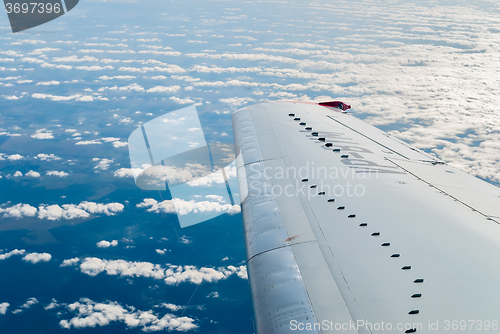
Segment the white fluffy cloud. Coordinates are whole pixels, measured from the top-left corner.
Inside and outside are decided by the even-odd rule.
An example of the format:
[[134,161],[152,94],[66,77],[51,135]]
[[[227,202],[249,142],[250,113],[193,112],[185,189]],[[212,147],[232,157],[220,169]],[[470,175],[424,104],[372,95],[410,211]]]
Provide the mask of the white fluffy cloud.
[[69,174],[63,171],[48,171],[47,170],[46,175],[51,176],[65,177],[69,175]]
[[53,139],[54,137],[52,131],[45,129],[38,129],[40,130],[36,130],[35,134],[31,135],[32,138],[39,139]]
[[23,156],[18,154],[8,155],[1,153],[0,154],[0,160],[4,160],[6,159],[10,161],[18,161],[23,159],[24,158]]
[[2,302],[4,303],[0,303],[0,314],[5,315],[9,306],[10,306],[10,304],[6,302]]
[[69,259],[65,259],[61,264],[60,267],[72,266],[77,265],[80,261],[81,260],[77,257]]
[[57,160],[61,160],[61,158],[53,154],[47,154],[41,153],[34,157],[43,161],[50,161]]
[[71,219],[86,218],[93,214],[104,214],[108,216],[111,216],[123,211],[125,205],[118,203],[109,203],[105,204],[85,201],[77,205],[73,204],[64,204],[60,206],[56,204],[52,205],[40,204],[38,209],[28,204],[18,204],[4,208],[5,204],[0,206],[0,214],[5,218],[11,218],[36,217],[39,219],[58,220],[63,219],[69,220]]
[[109,159],[103,158],[101,159],[97,158],[93,158],[95,159],[91,160],[99,163],[93,168],[95,169],[104,171],[108,169],[111,163],[113,163],[113,159]]
[[58,81],[53,80],[53,81],[38,82],[36,85],[50,86],[51,85],[58,85],[61,83]]
[[0,214],[2,214],[4,218],[14,218],[33,217],[37,215],[37,209],[34,207],[28,204],[23,204],[19,203],[21,204],[16,204],[16,205],[5,208],[0,207]]
[[[153,169],[149,169],[146,173],[149,177],[159,183],[163,183],[167,182],[172,183],[183,183],[206,174],[208,173],[207,167],[200,164],[186,164],[185,168],[180,168],[169,166],[158,166]],[[114,176],[119,177],[130,177],[137,176],[144,171],[144,169],[138,168],[121,168],[114,172]],[[148,164],[144,168],[150,167]]]
[[105,260],[93,257],[89,257],[84,259],[80,266],[81,272],[90,276],[95,276],[104,272],[108,275],[114,275],[126,277],[146,277],[164,281],[167,285],[174,285],[185,282],[200,284],[203,282],[215,282],[226,279],[232,275],[236,275],[243,279],[247,279],[247,272],[245,266],[236,267],[232,266],[213,268],[203,267],[199,268],[189,265],[184,266],[170,265],[166,267],[148,262],[139,262],[120,260]]
[[[62,96],[47,94],[39,93],[35,93],[31,95],[32,98],[41,99],[49,99],[53,101],[67,101],[72,100],[84,102],[91,102],[95,100],[92,96],[88,96],[79,94],[76,94],[68,96]],[[43,138],[41,139],[45,139],[47,138]]]
[[103,143],[97,139],[93,139],[95,140],[80,141],[75,144],[76,145],[95,145],[97,144],[98,145]]
[[166,308],[172,311],[177,311],[185,309],[185,306],[181,306],[169,303],[163,303],[159,305],[155,305],[155,307],[161,307]]
[[41,175],[39,175],[41,174],[32,170],[31,170],[25,174],[25,176],[35,178],[40,178]]
[[46,262],[50,261],[52,257],[51,254],[47,253],[38,253],[34,252],[28,254],[23,257],[23,260],[27,262],[32,262],[30,263],[35,264],[41,262]]
[[116,247],[118,245],[118,241],[117,240],[113,240],[110,242],[105,240],[101,240],[95,245],[99,248],[101,248]]
[[241,207],[238,205],[224,204],[217,201],[216,202],[210,201],[203,201],[197,202],[193,200],[187,201],[176,198],[159,202],[151,198],[147,198],[137,205],[138,208],[147,208],[148,212],[176,213],[180,215],[186,215],[190,213],[209,213],[216,212],[234,214],[241,212]]
[[161,86],[156,86],[147,90],[148,93],[174,93],[178,91],[181,87],[177,85],[173,86],[167,86],[169,87]]
[[180,317],[167,313],[162,316],[152,311],[143,311],[137,310],[133,307],[123,306],[116,302],[108,301],[104,303],[99,303],[83,297],[80,301],[67,305],[67,310],[71,313],[75,313],[74,317],[68,320],[61,320],[59,323],[61,327],[67,329],[74,328],[79,329],[100,326],[98,327],[106,326],[114,322],[122,322],[130,329],[139,328],[145,332],[168,331],[177,331],[184,332],[198,328],[193,319],[186,317]]
[[238,98],[240,97],[233,97],[235,98],[231,98],[223,99],[225,98],[219,99],[220,102],[228,104],[232,106],[241,106],[242,104],[246,104],[246,103],[255,101],[255,100],[249,97],[244,97]]
[[24,249],[20,250],[16,249],[7,253],[1,254],[0,255],[0,260],[4,260],[11,257],[11,256],[18,255],[24,255],[26,251]]
[[26,302],[20,307],[23,308],[27,309],[34,305],[38,304],[39,302],[36,298],[33,297],[29,298],[28,298]]
[[139,175],[144,171],[144,169],[138,168],[120,168],[113,173],[115,177],[121,177],[119,178],[130,177],[134,177],[134,175],[138,176]]

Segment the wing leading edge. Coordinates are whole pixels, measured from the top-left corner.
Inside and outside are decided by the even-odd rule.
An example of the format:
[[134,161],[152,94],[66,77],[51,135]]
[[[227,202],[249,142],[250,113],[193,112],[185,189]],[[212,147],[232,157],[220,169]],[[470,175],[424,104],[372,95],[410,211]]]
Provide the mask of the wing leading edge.
[[500,278],[500,219],[500,189],[449,166],[424,153],[349,115],[315,104],[281,102],[258,104],[238,110],[233,115],[238,171],[249,273],[257,333],[288,333],[295,330],[314,333],[431,333],[456,330],[465,333],[490,332],[498,332],[500,300],[496,295]]

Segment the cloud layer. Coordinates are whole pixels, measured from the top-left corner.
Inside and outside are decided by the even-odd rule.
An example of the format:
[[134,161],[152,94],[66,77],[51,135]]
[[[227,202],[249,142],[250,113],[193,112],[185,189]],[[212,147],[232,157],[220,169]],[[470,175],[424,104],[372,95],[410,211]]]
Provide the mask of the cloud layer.
[[28,204],[24,204],[20,203],[12,206],[8,206],[4,204],[0,206],[0,215],[5,218],[13,218],[36,217],[39,219],[56,220],[66,219],[65,220],[84,218],[88,218],[92,214],[103,214],[108,216],[112,216],[123,211],[125,205],[118,203],[109,203],[105,204],[85,201],[77,205],[73,204],[53,205],[40,204],[38,208],[32,206]]
[[119,322],[125,324],[128,329],[140,328],[143,332],[170,331],[175,331],[184,332],[196,329],[198,326],[194,323],[194,319],[187,317],[173,315],[167,313],[162,316],[152,310],[146,311],[137,310],[133,307],[123,306],[116,302],[109,301],[102,303],[95,302],[87,298],[82,298],[80,301],[67,305],[66,308],[68,312],[74,314],[74,318],[61,320],[59,323],[62,328],[70,329],[72,328],[79,329],[86,328],[103,327],[115,322]]
[[[215,282],[226,279],[231,276],[234,275],[247,280],[247,275],[246,266],[241,266],[237,267],[233,266],[214,268],[203,267],[199,268],[191,265],[180,266],[176,265],[167,265],[166,267],[148,262],[140,262],[120,260],[107,260],[94,257],[88,257],[83,260],[79,267],[80,271],[85,274],[91,276],[95,276],[105,272],[108,275],[127,277],[146,277],[164,281],[167,285],[176,285],[185,282],[200,284],[203,282]],[[67,261],[65,265],[73,265],[75,260]]]

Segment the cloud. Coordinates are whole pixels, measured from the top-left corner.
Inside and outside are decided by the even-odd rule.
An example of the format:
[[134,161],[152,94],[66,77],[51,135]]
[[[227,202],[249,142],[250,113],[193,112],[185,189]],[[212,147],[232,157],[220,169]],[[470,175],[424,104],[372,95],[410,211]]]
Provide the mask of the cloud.
[[93,168],[95,169],[104,171],[108,169],[111,163],[113,163],[114,160],[113,159],[109,159],[103,158],[104,159],[94,158],[93,161],[99,161],[97,165]]
[[32,170],[29,171],[29,172],[25,174],[25,176],[35,178],[40,178],[41,175],[39,175],[41,174]]
[[38,129],[40,130],[36,130],[35,134],[31,135],[32,138],[39,139],[53,139],[54,137],[52,133],[52,131],[45,129]]
[[66,220],[82,218],[87,218],[92,214],[104,214],[108,216],[112,216],[123,211],[125,205],[118,203],[112,203],[104,204],[84,201],[77,205],[73,204],[64,204],[60,206],[56,204],[52,205],[40,204],[38,209],[28,204],[18,204],[6,208],[2,208],[7,204],[0,205],[0,212],[3,216],[3,218],[10,218],[37,217],[38,219],[57,220],[65,219]]
[[[200,164],[193,164],[187,163],[184,168],[180,168],[169,166],[161,166],[161,168],[149,169],[146,173],[148,177],[160,183],[168,182],[171,183],[183,183],[206,174],[208,173],[207,167]],[[121,168],[114,172],[114,176],[119,177],[131,177],[135,175],[137,176],[150,166],[146,165],[144,169],[138,168]]]
[[186,215],[190,213],[207,213],[216,212],[232,214],[240,213],[241,209],[239,205],[223,204],[218,202],[204,201],[197,202],[193,200],[187,201],[176,198],[159,202],[151,198],[147,198],[135,206],[141,208],[147,208],[147,212],[164,213],[176,213],[180,215]]
[[23,260],[27,262],[32,262],[30,263],[35,264],[39,262],[46,262],[50,261],[52,257],[51,254],[47,253],[39,253],[33,252],[35,253],[30,253],[24,256],[23,259]]
[[137,176],[144,171],[144,169],[138,168],[120,168],[113,173],[115,177],[121,177],[119,178],[130,177],[134,177],[134,175],[138,175]]
[[47,94],[37,93],[35,93],[31,95],[32,98],[41,99],[49,99],[53,101],[68,101],[72,100],[86,102],[91,102],[95,99],[91,96],[87,96],[79,94],[76,94],[68,96],[62,96]]
[[4,260],[11,257],[11,256],[18,255],[24,255],[26,251],[23,249],[20,250],[16,249],[7,253],[1,254],[0,255],[0,260]]
[[[186,183],[189,185],[194,187],[198,186],[202,186],[209,187],[214,183],[218,184],[225,183],[225,180],[223,175],[221,171],[214,173],[213,173],[206,176],[195,179],[188,182]],[[237,177],[237,174],[236,167],[232,167],[228,168],[226,166],[225,170],[227,178],[233,178]],[[209,198],[211,197],[206,197]]]
[[69,174],[63,171],[47,171],[46,175],[51,176],[65,177],[69,175]]
[[176,103],[181,104],[192,104],[196,102],[188,98],[180,98],[173,96],[172,97],[168,98]]
[[7,157],[9,158],[6,158],[10,161],[16,161],[24,159],[22,158],[24,157],[18,154],[14,154]]
[[169,87],[161,86],[156,86],[147,90],[148,93],[155,93],[153,92],[160,93],[174,93],[178,91],[181,87],[177,85],[173,86],[167,86]]
[[51,303],[44,307],[44,310],[50,310],[56,308],[60,306],[57,302],[57,300],[53,298]]
[[102,76],[98,78],[101,80],[111,80],[115,79],[122,80],[129,80],[136,79],[136,77],[134,76],[110,76],[112,77],[106,76]]
[[109,65],[107,66],[100,66],[94,65],[92,66],[77,66],[74,68],[78,70],[91,71],[97,71],[106,70],[110,70],[114,69],[114,67]]
[[172,314],[166,314],[162,316],[150,310],[146,311],[137,310],[133,307],[123,306],[116,302],[108,301],[104,303],[99,303],[83,297],[80,301],[67,305],[68,312],[77,314],[69,320],[64,319],[59,322],[60,326],[67,329],[74,328],[78,329],[85,328],[94,328],[97,326],[101,327],[106,326],[114,322],[121,322],[125,324],[128,329],[140,328],[143,332],[169,331],[177,331],[184,332],[198,328],[193,319],[186,317],[178,317]]
[[16,177],[22,177],[23,175],[20,171],[16,171],[13,176]]
[[128,143],[127,142],[115,141],[113,142],[112,143],[115,148],[116,148],[128,146]]
[[37,215],[37,209],[34,207],[28,204],[17,204],[15,205],[10,207],[3,209],[5,208],[0,207],[0,214],[3,214],[4,219],[5,218],[14,218],[33,217]]
[[80,58],[77,57],[79,56],[74,55],[73,56],[59,57],[53,57],[52,60],[56,62],[97,62],[100,60],[96,58],[89,56],[84,56]]
[[26,302],[20,307],[22,308],[29,309],[30,307],[39,303],[39,302],[36,298],[32,297],[30,298],[28,298]]
[[209,294],[207,297],[208,298],[218,298],[219,296],[218,292],[216,291],[210,293]]
[[102,142],[101,142],[97,139],[93,140],[85,141],[80,141],[75,144],[76,145],[91,145],[102,144]]
[[170,310],[175,312],[176,311],[182,310],[186,308],[185,306],[181,306],[169,303],[163,303],[159,305],[155,305],[155,307],[161,307],[166,308]]
[[235,98],[231,98],[223,99],[225,98],[219,99],[220,102],[228,104],[232,106],[239,106],[243,104],[245,104],[249,102],[255,101],[254,99],[247,97],[237,98],[239,97],[233,97]]
[[105,260],[93,257],[87,257],[80,265],[80,271],[85,274],[91,276],[96,276],[104,272],[108,275],[127,277],[144,277],[158,280],[162,280],[169,285],[176,285],[181,283],[188,282],[195,284],[200,284],[203,282],[215,282],[226,279],[232,275],[236,275],[243,279],[247,279],[247,274],[245,266],[236,267],[232,266],[213,268],[203,267],[199,268],[189,265],[184,266],[168,265],[166,267],[148,262],[139,262],[120,260]]
[[159,72],[175,74],[176,73],[183,73],[186,71],[180,67],[176,65],[168,65],[165,67],[156,66],[154,67],[144,67],[140,68],[128,67],[119,67],[118,71],[133,72],[145,73],[148,72]]
[[43,161],[50,161],[57,160],[61,160],[61,158],[53,154],[45,154],[41,153],[34,157]]
[[[18,100],[24,97],[24,96],[8,95],[2,95],[2,97],[3,97],[7,100]],[[5,134],[7,134],[6,132]]]
[[54,85],[58,85],[61,83],[58,81],[52,80],[54,81],[40,82],[39,82],[35,85],[42,85],[47,86]]
[[73,266],[77,265],[80,261],[81,260],[77,257],[69,259],[65,259],[61,264],[60,267]]
[[101,248],[116,247],[118,245],[118,241],[116,240],[111,241],[111,242],[104,240],[100,241],[95,245],[99,248]]
[[5,315],[9,306],[10,306],[10,304],[6,302],[2,302],[4,303],[0,303],[0,314]]

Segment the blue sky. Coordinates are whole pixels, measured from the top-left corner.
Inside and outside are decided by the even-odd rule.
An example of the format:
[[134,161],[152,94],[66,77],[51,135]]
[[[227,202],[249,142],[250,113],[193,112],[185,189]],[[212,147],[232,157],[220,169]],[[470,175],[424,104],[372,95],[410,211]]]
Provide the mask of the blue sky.
[[[231,113],[246,105],[263,101],[287,100],[340,99],[353,106],[353,114],[465,171],[497,184],[500,180],[499,47],[499,8],[495,1],[423,1],[416,4],[407,1],[381,2],[372,1],[262,2],[206,1],[165,2],[161,1],[82,1],[70,13],[44,25],[12,35],[5,12],[0,13],[0,230],[0,327],[16,333],[32,333],[34,328],[63,333],[79,328],[85,332],[135,332],[168,330],[209,333],[253,333],[251,304],[246,275],[241,214],[225,214],[200,225],[181,229],[176,216],[170,212],[169,192],[139,190],[134,183],[128,154],[127,139],[137,126],[168,112],[195,104],[207,142],[232,143]],[[157,205],[140,205],[150,198]]]

